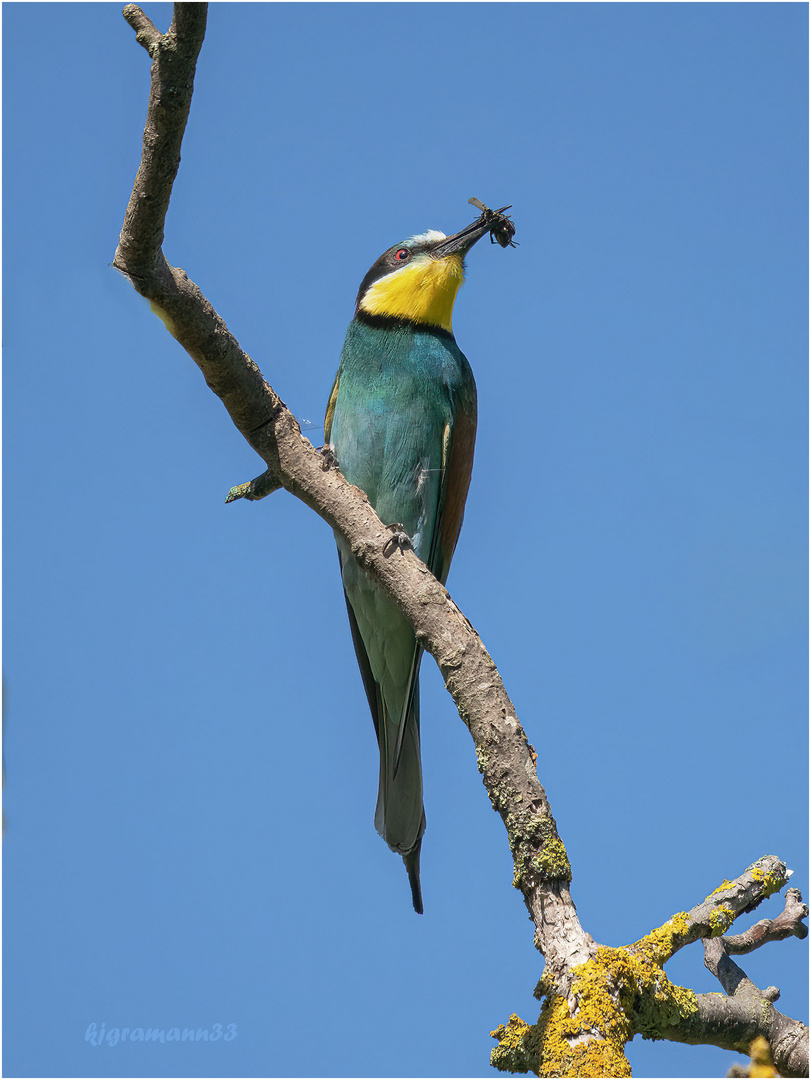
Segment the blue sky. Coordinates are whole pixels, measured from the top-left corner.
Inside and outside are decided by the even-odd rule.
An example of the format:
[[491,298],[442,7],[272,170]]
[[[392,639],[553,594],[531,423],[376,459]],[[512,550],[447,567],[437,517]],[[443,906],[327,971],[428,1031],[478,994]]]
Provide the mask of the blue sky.
[[[629,943],[769,852],[783,857],[808,896],[806,695],[807,7],[802,4],[213,4],[167,229],[165,255],[194,278],[315,442],[359,282],[384,248],[427,227],[453,233],[474,218],[467,197],[513,205],[519,248],[475,247],[453,324],[478,380],[480,421],[474,477],[449,589],[489,646],[527,731],[574,869],[573,894],[586,930],[605,944]],[[503,827],[487,803],[470,740],[430,659],[423,666],[423,748],[428,826],[423,847],[424,917],[412,913],[403,867],[373,831],[377,752],[346,620],[332,536],[322,521],[284,492],[257,504],[224,505],[226,491],[263,468],[189,359],[110,264],[139,156],[149,63],[114,4],[4,4],[4,223],[6,836],[4,868],[5,1076],[489,1076],[490,1030],[516,1012],[532,1021],[541,963],[512,873]],[[749,956],[743,967],[760,986],[779,985],[784,1012],[807,1018],[806,944],[793,939]],[[723,1076],[734,1055],[720,1050],[634,1042],[628,1051],[636,1076]],[[230,1041],[92,1047],[85,1032],[105,1028],[237,1026]],[[670,978],[701,991],[718,990],[694,945],[667,965]],[[164,30],[170,5],[145,6]]]

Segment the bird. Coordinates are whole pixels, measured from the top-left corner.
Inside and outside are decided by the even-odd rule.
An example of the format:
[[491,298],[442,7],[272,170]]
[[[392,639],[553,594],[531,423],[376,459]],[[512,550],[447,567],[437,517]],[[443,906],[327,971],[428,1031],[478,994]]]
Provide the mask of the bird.
[[[347,481],[363,490],[381,520],[407,536],[414,551],[443,585],[446,581],[461,527],[472,470],[477,420],[477,392],[471,367],[456,343],[451,325],[454,302],[465,275],[464,257],[480,238],[507,220],[500,212],[487,211],[476,221],[451,237],[432,229],[387,248],[362,280],[326,411],[325,442]],[[420,852],[425,823],[420,745],[419,671],[423,651],[410,624],[389,595],[355,560],[345,539],[335,533],[352,638],[377,737],[380,761],[375,827],[391,849],[402,856],[409,879],[414,910],[423,913],[420,873]]]

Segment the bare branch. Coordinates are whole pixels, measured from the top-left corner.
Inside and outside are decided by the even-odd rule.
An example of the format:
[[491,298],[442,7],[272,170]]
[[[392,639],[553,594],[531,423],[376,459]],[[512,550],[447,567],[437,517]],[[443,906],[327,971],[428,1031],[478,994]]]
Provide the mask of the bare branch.
[[718,994],[700,994],[695,997],[697,1009],[689,1018],[681,1017],[677,1024],[663,1026],[658,1037],[691,1045],[712,1045],[739,1053],[746,1053],[753,1039],[761,1035],[768,1040],[775,1065],[782,1077],[808,1077],[808,1026],[778,1012],[770,1003],[752,995],[730,997]]
[[721,938],[704,939],[705,965],[712,974],[716,976],[725,991],[729,996],[754,997],[759,998],[761,994],[760,990],[746,976],[742,969],[733,961],[729,958]]
[[275,476],[270,470],[266,471],[251,481],[231,488],[224,502],[229,503],[243,498],[249,501],[258,501],[279,489],[280,485]]
[[662,964],[683,947],[699,939],[720,936],[740,914],[753,910],[767,897],[782,888],[788,880],[789,874],[784,863],[776,856],[765,856],[752,865],[736,881],[726,881],[703,901],[688,912],[675,915],[665,924],[647,935],[629,949],[651,951],[657,963]]
[[804,940],[808,934],[808,927],[801,921],[809,916],[808,906],[802,902],[802,897],[799,890],[793,888],[787,890],[784,910],[777,918],[770,920],[762,920],[743,933],[723,938],[725,949],[731,955],[748,953],[769,942],[782,940],[793,935]]
[[[786,884],[790,875],[784,863],[774,856],[765,856],[734,881],[726,881],[700,904],[685,914],[674,916],[668,923],[629,948],[629,952],[651,947],[662,963],[691,940],[703,939],[706,966],[719,980],[727,995],[705,994],[695,995],[695,1011],[685,1010],[676,1018],[672,1010],[657,1010],[657,1037],[693,1044],[708,1044],[739,1052],[746,1052],[754,1038],[759,1035],[768,1039],[779,1071],[785,1076],[808,1076],[808,1028],[774,1009],[772,1004],[780,995],[776,987],[761,991],[729,957],[723,932],[740,915],[753,910],[765,899]],[[776,920],[767,920],[755,926],[778,927],[772,937],[763,934],[759,944],[790,935],[807,912],[798,890],[788,890],[784,912]],[[750,943],[741,952],[757,947],[750,930],[730,940]]]
[[787,894],[784,912],[774,920],[764,920],[742,934],[730,938],[720,937],[704,938],[705,965],[718,979],[728,996],[724,998],[714,994],[697,995],[698,1013],[690,1025],[668,1036],[679,1041],[709,1043],[744,1052],[755,1037],[760,1036],[768,1040],[778,1072],[784,1076],[807,1076],[809,1064],[809,1043],[807,1026],[777,1011],[772,1004],[781,996],[778,987],[768,987],[761,991],[728,955],[728,942],[734,942],[738,953],[750,952],[769,940],[778,940],[795,934],[804,938],[808,931],[799,921],[809,913],[798,890],[790,889]]
[[162,36],[151,21],[137,5],[129,4],[122,10],[123,17],[136,32],[136,41],[140,44],[149,52],[158,44]]
[[161,249],[164,223],[173,184],[180,162],[180,150],[191,103],[195,66],[205,33],[207,4],[176,4],[172,28],[162,37],[141,10],[133,4],[124,9],[125,19],[137,29],[136,38],[153,57],[151,90],[144,133],[141,163],[127,210],[114,265],[135,279],[164,271]]

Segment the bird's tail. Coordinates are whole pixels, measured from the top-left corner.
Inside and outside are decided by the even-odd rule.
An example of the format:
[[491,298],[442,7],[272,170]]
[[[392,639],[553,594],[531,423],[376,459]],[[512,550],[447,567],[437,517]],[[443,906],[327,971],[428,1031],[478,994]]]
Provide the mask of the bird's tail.
[[414,909],[422,915],[423,910],[419,874],[419,861],[421,841],[425,828],[419,730],[419,693],[415,686],[397,760],[398,726],[393,723],[385,709],[380,734],[380,772],[378,798],[375,819],[375,827],[392,849],[402,855],[409,878]]
[[402,856],[407,871],[412,895],[412,901],[415,912],[419,914],[423,914],[423,907],[421,891],[420,874],[419,866],[420,858],[421,838],[415,849],[407,855]]

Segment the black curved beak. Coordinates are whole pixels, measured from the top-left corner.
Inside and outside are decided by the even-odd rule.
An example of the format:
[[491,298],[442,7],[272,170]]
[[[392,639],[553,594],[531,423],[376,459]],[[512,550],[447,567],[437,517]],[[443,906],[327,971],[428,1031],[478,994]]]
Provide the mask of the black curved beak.
[[442,258],[452,254],[465,255],[475,243],[490,231],[490,224],[483,224],[481,216],[475,221],[459,232],[440,241],[430,250],[430,256],[437,258]]

